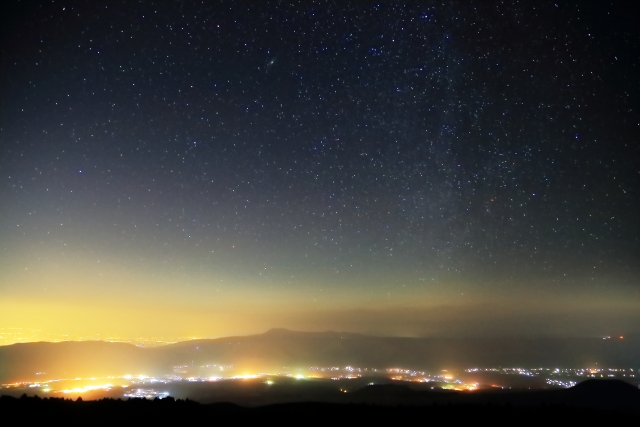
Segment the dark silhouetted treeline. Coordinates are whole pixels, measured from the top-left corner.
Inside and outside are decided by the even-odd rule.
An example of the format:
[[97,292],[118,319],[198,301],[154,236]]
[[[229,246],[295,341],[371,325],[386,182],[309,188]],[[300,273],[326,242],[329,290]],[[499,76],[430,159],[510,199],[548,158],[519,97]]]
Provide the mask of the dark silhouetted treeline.
[[201,422],[210,425],[235,422],[272,422],[280,424],[335,423],[369,422],[377,423],[419,422],[426,425],[435,422],[468,422],[489,421],[494,424],[519,423],[550,425],[581,422],[602,423],[623,422],[638,425],[640,418],[637,414],[616,410],[601,410],[563,405],[513,406],[509,404],[455,405],[387,406],[362,404],[298,403],[271,405],[254,408],[247,408],[227,403],[202,405],[194,401],[169,398],[152,400],[136,399],[121,400],[107,399],[88,401],[53,398],[25,397],[19,398],[0,396],[0,411],[2,418],[23,424],[62,422],[66,424],[116,424],[121,425],[157,423],[170,423]]

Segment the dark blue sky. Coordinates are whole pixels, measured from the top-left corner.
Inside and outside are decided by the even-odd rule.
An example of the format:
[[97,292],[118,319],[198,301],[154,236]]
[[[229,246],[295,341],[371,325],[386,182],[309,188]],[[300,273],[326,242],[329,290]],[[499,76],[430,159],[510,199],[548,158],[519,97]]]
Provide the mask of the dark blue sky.
[[[24,2],[12,1],[2,6],[0,177],[0,293],[11,307],[24,307],[25,318],[8,313],[2,322],[48,329],[35,314],[40,306],[55,314],[62,301],[73,301],[73,307],[97,307],[108,315],[119,311],[117,299],[160,306],[145,317],[158,320],[174,308],[220,313],[216,321],[203,313],[198,322],[233,324],[233,315],[254,319],[230,332],[250,332],[274,326],[350,329],[390,333],[445,333],[449,328],[467,333],[512,319],[508,333],[600,333],[637,328],[639,305],[639,112],[637,15],[621,3],[545,2],[443,2]],[[199,334],[224,334],[224,327],[197,328]],[[548,322],[550,310],[564,320]],[[94,331],[110,331],[101,320]],[[485,312],[504,313],[498,321]]]

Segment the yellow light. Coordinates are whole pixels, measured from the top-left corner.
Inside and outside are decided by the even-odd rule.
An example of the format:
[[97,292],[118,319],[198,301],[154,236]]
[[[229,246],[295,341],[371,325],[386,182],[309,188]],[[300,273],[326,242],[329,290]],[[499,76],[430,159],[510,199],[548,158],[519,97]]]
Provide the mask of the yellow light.
[[244,374],[240,376],[240,378],[245,379],[253,379],[257,378],[257,375],[253,374]]
[[107,390],[113,387],[113,385],[111,384],[104,384],[102,385],[89,385],[82,387],[78,387],[71,389],[69,389],[61,390],[61,392],[66,394],[73,393],[81,393],[94,390],[102,389]]

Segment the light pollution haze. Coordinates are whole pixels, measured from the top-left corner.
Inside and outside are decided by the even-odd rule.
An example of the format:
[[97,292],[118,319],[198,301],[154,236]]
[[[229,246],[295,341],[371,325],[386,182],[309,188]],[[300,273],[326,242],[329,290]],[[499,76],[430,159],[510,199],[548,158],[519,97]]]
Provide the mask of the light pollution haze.
[[[23,3],[12,1],[2,5],[0,171],[0,328],[20,328],[34,340],[56,337],[215,337],[258,333],[277,327],[307,331],[333,330],[397,336],[559,335],[576,337],[640,333],[639,95],[637,89],[639,36],[637,26],[623,5],[599,5],[603,10],[568,2],[503,5],[481,2],[295,2],[222,2],[202,5],[191,2]],[[2,345],[17,341],[16,336],[5,333]]]

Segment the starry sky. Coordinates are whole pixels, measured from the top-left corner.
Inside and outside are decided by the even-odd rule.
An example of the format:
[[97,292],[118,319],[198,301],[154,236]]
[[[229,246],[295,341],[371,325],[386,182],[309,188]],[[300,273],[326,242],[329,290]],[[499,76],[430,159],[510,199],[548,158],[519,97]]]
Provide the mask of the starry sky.
[[158,1],[11,1],[2,4],[0,163],[0,326],[35,330],[39,336],[217,336],[258,333],[276,326],[302,330],[338,330],[384,335],[604,335],[640,332],[640,144],[640,37],[636,12],[621,2],[526,2]]

